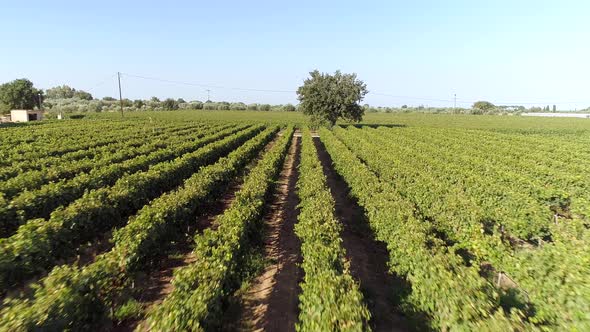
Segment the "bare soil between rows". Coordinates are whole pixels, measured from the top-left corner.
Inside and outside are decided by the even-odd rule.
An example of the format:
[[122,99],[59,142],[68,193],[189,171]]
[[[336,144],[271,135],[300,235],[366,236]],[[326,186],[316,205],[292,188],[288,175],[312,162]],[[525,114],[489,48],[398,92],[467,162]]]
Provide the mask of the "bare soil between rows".
[[[142,290],[141,296],[138,300],[147,311],[158,305],[173,291],[174,287],[172,283],[174,271],[195,261],[195,257],[193,253],[194,243],[193,237],[208,228],[217,229],[216,219],[231,205],[242,186],[248,170],[255,166],[262,156],[276,144],[278,138],[278,134],[272,141],[268,143],[255,159],[248,164],[230,183],[219,189],[221,193],[218,198],[206,203],[200,208],[195,221],[192,225],[187,225],[182,238],[172,244],[167,250],[168,254],[163,256],[158,262],[157,269],[150,272],[135,282],[139,283],[137,287]],[[139,325],[141,331],[148,331],[145,319],[129,319],[109,329],[109,331],[135,331]]]
[[335,170],[332,165],[332,159],[319,138],[313,138],[327,181],[328,186],[335,201],[335,215],[342,225],[341,236],[346,253],[346,257],[350,264],[350,273],[359,284],[371,315],[370,325],[373,331],[402,331],[413,330],[407,320],[399,311],[397,307],[400,298],[408,292],[409,285],[402,279],[388,272],[388,252],[385,244],[376,240],[366,218],[364,209],[349,195],[350,189],[345,181]]
[[298,171],[300,144],[300,138],[294,137],[268,206],[263,217],[264,232],[263,243],[264,258],[269,262],[265,267],[262,273],[252,281],[239,300],[239,309],[233,322],[226,322],[223,330],[242,331],[295,331],[295,326],[299,313],[299,302],[298,298],[301,291],[299,285],[303,277],[303,272],[300,267],[302,260],[300,249],[301,244],[294,231],[294,226],[297,221],[299,200],[295,188],[299,175]]

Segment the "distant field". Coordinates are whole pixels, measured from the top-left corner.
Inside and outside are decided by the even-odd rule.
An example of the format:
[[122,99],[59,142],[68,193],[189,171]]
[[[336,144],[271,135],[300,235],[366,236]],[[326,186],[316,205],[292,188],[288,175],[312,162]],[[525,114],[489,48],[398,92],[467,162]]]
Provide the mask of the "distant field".
[[[428,127],[451,127],[475,129],[510,130],[515,130],[547,132],[590,132],[590,122],[586,119],[556,118],[539,118],[515,116],[480,115],[425,114],[413,113],[394,114],[390,113],[366,113],[361,124],[397,124],[409,126]],[[246,121],[268,121],[280,123],[307,124],[306,116],[298,112],[274,112],[252,111],[176,111],[172,112],[143,112],[125,113],[126,118],[151,118],[155,120],[177,120],[181,121],[192,120],[223,120]],[[98,118],[121,119],[120,113],[88,113],[90,118]]]
[[159,112],[91,114],[82,119],[0,126],[0,292],[5,300],[0,310],[0,331],[40,330],[245,330],[281,328],[309,331],[336,330],[481,330],[485,331],[532,330],[590,330],[590,119],[457,115],[368,113],[361,124],[342,123],[334,128],[309,131],[307,119],[300,113],[239,111],[176,111]]

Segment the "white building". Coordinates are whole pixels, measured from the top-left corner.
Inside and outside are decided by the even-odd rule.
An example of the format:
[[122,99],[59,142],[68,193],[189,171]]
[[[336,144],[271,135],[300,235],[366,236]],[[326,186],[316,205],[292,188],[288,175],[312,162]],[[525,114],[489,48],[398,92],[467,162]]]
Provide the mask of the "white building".
[[522,113],[523,116],[527,116],[548,117],[558,117],[577,118],[590,118],[590,114],[584,113],[539,113],[533,112],[531,113]]
[[43,118],[43,111],[39,110],[11,110],[11,121],[14,122],[25,122],[42,120]]

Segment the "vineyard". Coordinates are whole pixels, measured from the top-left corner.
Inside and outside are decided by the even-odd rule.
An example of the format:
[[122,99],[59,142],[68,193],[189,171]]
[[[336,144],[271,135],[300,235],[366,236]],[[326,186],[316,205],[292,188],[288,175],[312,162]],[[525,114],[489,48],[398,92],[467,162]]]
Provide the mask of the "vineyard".
[[441,115],[367,115],[364,123],[312,130],[299,114],[228,112],[165,112],[129,115],[122,120],[108,113],[77,120],[49,121],[0,128],[0,331],[371,331],[590,331],[590,123],[582,119],[535,119]]

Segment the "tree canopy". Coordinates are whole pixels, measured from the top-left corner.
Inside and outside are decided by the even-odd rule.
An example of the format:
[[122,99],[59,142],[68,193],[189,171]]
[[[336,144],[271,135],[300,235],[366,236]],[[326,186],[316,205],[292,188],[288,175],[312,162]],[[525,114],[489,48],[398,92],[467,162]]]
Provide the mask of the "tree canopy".
[[85,91],[81,90],[77,90],[66,85],[54,87],[46,90],[46,97],[50,99],[63,99],[76,98],[84,100],[92,100],[93,98],[91,94]]
[[361,107],[360,103],[368,92],[364,82],[357,79],[356,74],[343,74],[337,70],[333,75],[316,71],[310,72],[311,77],[305,80],[303,85],[297,89],[298,98],[300,102],[299,106],[303,113],[311,117],[312,125],[328,125],[333,126],[339,118],[351,121],[361,121],[365,110]]
[[290,104],[287,104],[282,107],[282,109],[283,111],[292,112],[296,111],[296,107],[294,105]]
[[478,101],[474,103],[472,107],[474,109],[478,109],[486,111],[492,110],[495,106],[495,105],[490,102],[486,101]]
[[171,98],[166,98],[162,103],[163,108],[166,110],[175,110],[179,109],[179,103],[175,100]]
[[0,112],[4,113],[13,109],[32,109],[39,105],[41,101],[40,98],[43,92],[33,86],[33,83],[27,79],[16,79],[16,80],[0,85]]
[[78,90],[74,92],[74,97],[77,98],[84,100],[92,100],[93,98],[93,96],[88,92],[82,90]]

